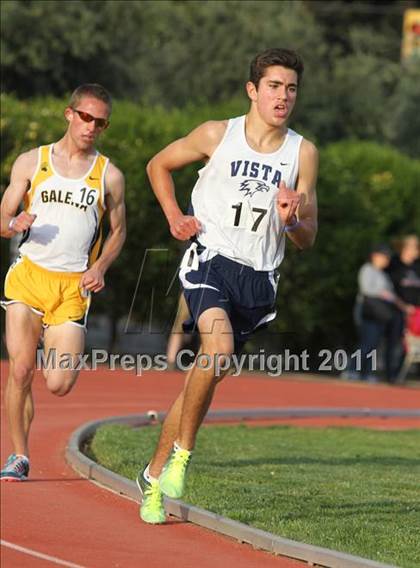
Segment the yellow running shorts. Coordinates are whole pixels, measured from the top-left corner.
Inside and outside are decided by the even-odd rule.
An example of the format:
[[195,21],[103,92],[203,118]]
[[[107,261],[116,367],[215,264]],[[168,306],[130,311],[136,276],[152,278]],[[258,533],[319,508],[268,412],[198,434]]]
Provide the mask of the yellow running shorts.
[[90,293],[85,298],[80,287],[80,280],[83,273],[67,272],[58,272],[47,270],[32,262],[26,256],[18,258],[10,267],[5,279],[5,297],[1,303],[3,307],[15,303],[22,303],[27,305],[36,313],[42,316],[42,321],[45,326],[62,324],[66,322],[71,322],[86,328],[88,310],[90,305]]

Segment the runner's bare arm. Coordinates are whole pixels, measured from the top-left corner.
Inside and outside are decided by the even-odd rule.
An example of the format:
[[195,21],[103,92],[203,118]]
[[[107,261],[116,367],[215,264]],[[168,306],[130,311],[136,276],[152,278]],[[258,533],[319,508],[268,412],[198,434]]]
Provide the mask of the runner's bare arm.
[[172,177],[171,172],[193,162],[209,159],[220,142],[226,129],[227,121],[209,121],[199,126],[186,136],[171,143],[151,159],[147,166],[147,171],[152,188],[161,206],[168,221],[172,235],[179,240],[186,240],[201,230],[200,222],[194,217],[183,214],[176,200],[174,183]]
[[23,211],[16,216],[17,210],[30,186],[30,181],[35,171],[38,158],[38,150],[34,149],[19,155],[13,165],[9,185],[5,191],[1,202],[0,231],[1,236],[5,238],[11,238],[17,234],[23,232],[31,226],[35,219],[35,215],[29,214]]
[[[291,241],[300,249],[310,248],[314,243],[318,228],[317,215],[317,208],[316,185],[318,170],[318,152],[315,146],[310,142],[304,139],[301,145],[299,159],[299,172],[296,191],[291,193],[283,202],[283,206],[289,200],[289,213],[287,220],[283,219],[286,223],[290,225],[286,232]],[[293,216],[296,215],[296,225],[293,229]],[[278,210],[280,195],[281,191],[279,191]]]
[[105,198],[110,225],[110,231],[104,244],[101,254],[94,264],[84,273],[81,279],[80,286],[94,292],[98,292],[105,287],[104,275],[111,264],[118,256],[121,250],[126,237],[125,200],[124,202],[125,183],[123,173],[110,162],[105,177],[106,193]]

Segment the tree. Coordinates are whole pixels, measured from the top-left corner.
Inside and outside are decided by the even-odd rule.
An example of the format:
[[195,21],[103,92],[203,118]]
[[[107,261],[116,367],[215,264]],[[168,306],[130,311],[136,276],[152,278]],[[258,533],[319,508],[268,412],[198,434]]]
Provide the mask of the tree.
[[84,82],[98,82],[113,85],[114,92],[121,94],[128,90],[134,91],[138,83],[138,78],[132,75],[132,61],[141,54],[137,34],[147,25],[144,19],[147,15],[143,13],[141,2],[92,0],[88,2],[73,0],[62,1],[58,0],[6,0],[1,3],[2,63],[2,89],[25,97],[41,94],[63,95]]
[[419,93],[417,75],[400,64],[400,41],[403,9],[411,2],[385,2],[378,6],[372,2],[268,1],[163,0],[158,2],[148,0],[68,1],[48,0],[6,0],[1,3],[2,17],[2,89],[24,98],[40,94],[65,95],[81,83],[96,81],[108,87],[114,96],[150,105],[162,104],[166,109],[187,107],[189,103],[200,104],[222,102],[241,96],[246,101],[244,88],[250,61],[257,52],[271,46],[284,46],[296,49],[305,60],[305,72],[294,122],[295,127],[318,142],[327,143],[349,136],[397,144],[407,152],[416,147],[414,129],[410,130],[413,106]]
[[391,115],[390,128],[388,134],[388,139],[404,152],[414,157],[420,156],[420,114],[418,108],[418,102],[420,99],[420,58],[408,60],[400,72],[400,79],[391,102],[392,106],[395,110]]

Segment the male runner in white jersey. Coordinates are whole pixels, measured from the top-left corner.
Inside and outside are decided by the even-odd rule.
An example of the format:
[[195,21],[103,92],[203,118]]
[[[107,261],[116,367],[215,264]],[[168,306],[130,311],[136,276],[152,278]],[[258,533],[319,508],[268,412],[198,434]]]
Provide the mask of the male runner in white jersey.
[[[200,333],[201,353],[208,355],[211,361],[239,352],[253,330],[275,318],[276,270],[283,258],[286,234],[300,250],[312,246],[317,232],[317,207],[315,190],[319,156],[314,145],[287,127],[287,122],[295,105],[303,64],[296,53],[283,49],[270,49],[253,59],[246,89],[251,103],[248,115],[230,120],[206,122],[187,135],[166,147],[151,160],[147,169],[152,186],[166,216],[172,236],[180,240],[194,239],[181,264],[180,276],[191,317],[185,326],[196,325]],[[162,493],[173,498],[182,497],[186,471],[199,427],[209,407],[218,379],[213,366],[207,369],[194,366],[187,376],[184,388],[169,411],[153,458],[137,480],[143,499],[140,514],[143,520],[150,523],[165,522]],[[205,162],[192,193],[193,215],[184,215],[177,204],[171,172],[197,160]]]
[[[124,176],[116,167],[94,149],[95,140],[108,125],[111,112],[111,96],[101,85],[85,84],[75,90],[64,113],[68,126],[66,133],[58,142],[25,152],[17,158],[12,168],[10,184],[4,194],[1,205],[1,236],[9,239],[20,233],[19,257],[10,268],[5,281],[5,297],[1,304],[6,308],[6,340],[9,357],[9,375],[5,396],[9,427],[13,451],[1,473],[1,480],[12,481],[26,480],[29,472],[28,436],[34,413],[31,385],[34,373],[38,340],[44,327],[44,349],[47,360],[50,354],[57,364],[43,370],[47,388],[55,395],[64,396],[72,389],[78,374],[77,363],[84,350],[86,323],[91,294],[105,288],[104,275],[110,265],[118,255],[125,239]],[[106,210],[109,216],[110,232],[99,257],[102,217]],[[62,354],[70,354],[70,369],[60,368]],[[19,205],[23,201],[25,209],[18,214]]]

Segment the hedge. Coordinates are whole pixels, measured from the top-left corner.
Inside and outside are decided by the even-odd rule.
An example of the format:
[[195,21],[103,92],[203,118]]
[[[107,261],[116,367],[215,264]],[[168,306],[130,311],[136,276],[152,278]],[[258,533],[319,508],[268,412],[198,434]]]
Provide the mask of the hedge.
[[[317,350],[324,348],[350,347],[354,338],[352,309],[356,288],[357,271],[367,255],[372,243],[415,231],[420,225],[420,202],[418,198],[420,175],[420,161],[407,157],[391,147],[385,147],[369,141],[343,140],[320,149],[320,170],[318,186],[319,212],[319,232],[315,247],[302,253],[297,251],[289,244],[286,259],[280,269],[281,274],[278,298],[278,317],[269,337],[256,336],[250,346],[257,350],[264,343],[274,350],[281,345]],[[169,254],[157,252],[150,256],[133,309],[136,320],[148,320],[150,289],[157,286],[152,319],[168,326],[172,318],[178,292],[177,285],[165,296],[180,257],[183,245],[171,238],[166,222],[147,181],[145,167],[149,158],[171,141],[184,135],[195,126],[208,119],[220,119],[245,113],[248,105],[244,99],[235,99],[216,106],[205,104],[181,110],[139,106],[127,101],[115,101],[110,127],[98,146],[125,173],[127,185],[128,238],[122,254],[107,275],[107,289],[96,299],[94,311],[109,314],[114,321],[127,316],[131,306],[145,249],[168,249]],[[66,128],[63,113],[66,101],[49,98],[20,101],[10,96],[2,95],[3,117],[1,121],[1,187],[6,187],[13,162],[19,153],[32,147],[58,140]],[[197,168],[192,166],[175,173],[177,192],[183,208],[187,207]],[[7,253],[7,242],[3,239],[2,252]],[[2,274],[7,268],[7,261],[2,261]],[[272,335],[275,330],[283,335]]]

